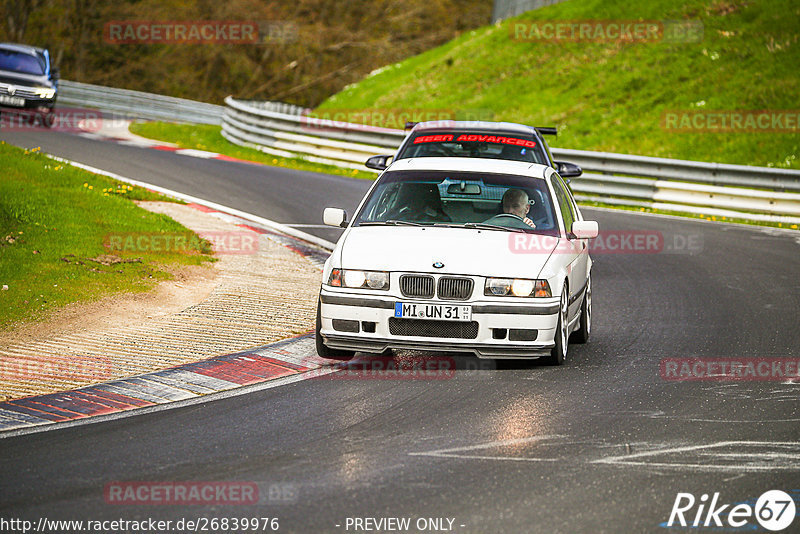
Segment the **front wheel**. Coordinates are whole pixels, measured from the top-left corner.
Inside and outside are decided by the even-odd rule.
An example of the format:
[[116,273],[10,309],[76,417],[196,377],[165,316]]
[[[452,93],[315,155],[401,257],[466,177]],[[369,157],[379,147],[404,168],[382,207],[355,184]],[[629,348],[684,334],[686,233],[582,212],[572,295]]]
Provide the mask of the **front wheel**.
[[321,305],[318,300],[316,319],[316,328],[315,337],[317,354],[321,357],[327,359],[341,361],[350,361],[354,356],[356,352],[329,348],[324,343],[321,333]]
[[591,277],[589,275],[581,308],[580,325],[579,329],[573,333],[572,338],[575,342],[582,344],[587,342],[590,336],[591,330],[592,297],[591,294]]
[[567,332],[568,326],[567,308],[568,310],[567,285],[564,284],[559,306],[559,313],[555,336],[555,345],[551,350],[551,354],[547,362],[552,365],[562,365],[566,360],[568,344],[568,336]]

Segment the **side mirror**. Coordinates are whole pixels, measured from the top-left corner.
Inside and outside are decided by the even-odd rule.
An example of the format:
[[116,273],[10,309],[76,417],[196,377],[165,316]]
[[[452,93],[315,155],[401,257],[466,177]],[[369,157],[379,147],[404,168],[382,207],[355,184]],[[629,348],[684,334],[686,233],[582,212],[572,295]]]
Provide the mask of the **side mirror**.
[[60,76],[60,70],[57,68],[52,68],[50,72],[51,72],[51,79],[55,80],[59,80]]
[[340,208],[329,207],[324,209],[323,216],[323,221],[325,225],[343,228],[347,227],[348,224],[346,220],[347,216],[346,211]]
[[369,158],[368,159],[365,164],[366,167],[377,170],[383,170],[387,168],[389,164],[389,161],[394,157],[391,155],[377,155]]
[[572,163],[561,161],[555,161],[557,171],[562,178],[577,177],[582,175],[582,169],[577,165]]
[[599,227],[597,221],[575,221],[572,223],[571,232],[577,239],[589,239],[598,237],[599,231]]

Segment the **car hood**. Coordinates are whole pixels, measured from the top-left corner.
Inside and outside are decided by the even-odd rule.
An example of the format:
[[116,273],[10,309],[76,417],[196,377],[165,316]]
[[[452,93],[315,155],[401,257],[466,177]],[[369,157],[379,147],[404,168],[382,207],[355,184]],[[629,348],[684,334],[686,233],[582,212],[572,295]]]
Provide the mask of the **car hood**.
[[32,87],[52,87],[55,85],[44,75],[36,75],[4,70],[0,70],[0,83],[4,83]]
[[[412,227],[381,226],[377,227],[351,227],[340,243],[342,268],[388,271],[425,272],[469,275],[537,278],[558,243],[558,238],[513,232],[456,228]],[[517,253],[514,239],[541,239],[542,245],[537,247],[535,252]],[[440,268],[432,267],[437,261],[445,265]]]

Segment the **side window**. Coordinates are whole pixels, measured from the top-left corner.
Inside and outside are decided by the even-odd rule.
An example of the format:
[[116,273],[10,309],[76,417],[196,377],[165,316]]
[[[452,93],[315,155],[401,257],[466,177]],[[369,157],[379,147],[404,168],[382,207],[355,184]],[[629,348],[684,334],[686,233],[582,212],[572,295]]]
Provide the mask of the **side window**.
[[575,217],[568,193],[565,186],[558,175],[554,173],[551,177],[559,208],[561,212],[564,223],[564,229],[565,233],[569,233],[571,229]]
[[551,166],[551,162],[554,162],[549,146],[544,139],[544,136],[540,136],[541,145],[544,150],[546,160],[542,163],[548,166]]
[[559,179],[562,183],[569,198],[571,208],[573,215],[573,220],[580,220],[579,212],[577,206],[572,190],[570,187],[559,175]]

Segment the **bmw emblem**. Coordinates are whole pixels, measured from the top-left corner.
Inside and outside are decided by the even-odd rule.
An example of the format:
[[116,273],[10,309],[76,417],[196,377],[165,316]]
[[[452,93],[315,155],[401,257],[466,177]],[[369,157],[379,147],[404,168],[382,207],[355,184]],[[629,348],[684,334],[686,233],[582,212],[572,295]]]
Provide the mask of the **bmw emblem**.
[[433,263],[433,267],[439,269],[444,267],[444,265],[442,262],[438,261],[437,261]]

